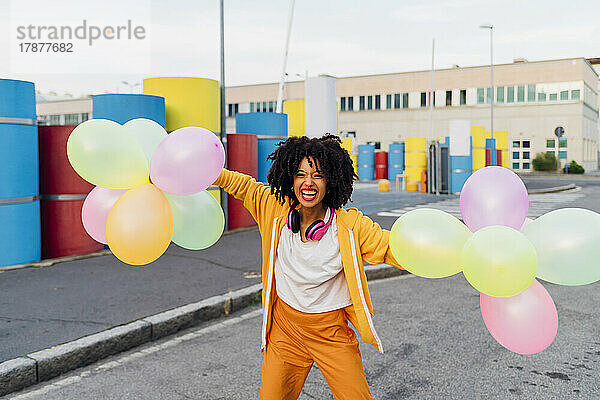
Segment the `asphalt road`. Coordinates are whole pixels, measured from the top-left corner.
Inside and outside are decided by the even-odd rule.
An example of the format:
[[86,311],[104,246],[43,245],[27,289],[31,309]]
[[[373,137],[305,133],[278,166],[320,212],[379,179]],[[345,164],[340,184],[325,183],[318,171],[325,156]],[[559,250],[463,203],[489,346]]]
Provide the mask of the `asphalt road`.
[[[484,326],[479,309],[479,295],[466,281],[462,274],[450,278],[431,280],[409,276],[372,282],[370,286],[376,311],[374,320],[386,352],[382,355],[369,345],[361,345],[366,375],[375,399],[594,399],[600,397],[600,337],[599,283],[582,287],[568,287],[544,284],[553,297],[559,313],[559,328],[557,337],[551,346],[537,355],[523,356],[510,352],[496,343]],[[260,340],[260,312],[249,310],[242,315],[232,316],[217,323],[193,329],[80,370],[8,398],[16,400],[33,399],[57,400],[62,399],[254,399],[258,397],[261,365]],[[327,385],[317,368],[312,369],[300,399],[332,399]]]

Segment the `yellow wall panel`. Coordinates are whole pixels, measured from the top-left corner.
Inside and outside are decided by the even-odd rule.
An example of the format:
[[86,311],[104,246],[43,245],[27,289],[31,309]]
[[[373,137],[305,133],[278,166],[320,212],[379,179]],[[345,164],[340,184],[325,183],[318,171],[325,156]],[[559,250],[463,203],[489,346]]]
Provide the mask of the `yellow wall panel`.
[[298,100],[288,100],[283,103],[283,112],[288,115],[288,136],[305,136],[305,103],[303,98]]

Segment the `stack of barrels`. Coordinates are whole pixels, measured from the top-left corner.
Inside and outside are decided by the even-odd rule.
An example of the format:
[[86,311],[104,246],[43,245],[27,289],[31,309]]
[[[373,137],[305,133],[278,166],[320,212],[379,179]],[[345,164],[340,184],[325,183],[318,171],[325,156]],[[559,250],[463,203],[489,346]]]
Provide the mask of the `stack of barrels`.
[[404,173],[404,163],[405,165],[404,157],[405,143],[391,143],[389,147],[388,162],[388,179],[394,182],[396,181],[396,176]]
[[421,176],[423,171],[426,171],[427,161],[426,151],[427,149],[427,142],[425,137],[407,137],[405,144],[405,163],[406,185],[407,191],[416,192],[419,190],[419,185],[421,181]]
[[358,174],[359,180],[373,180],[375,177],[375,154],[374,152],[375,148],[375,144],[365,144],[357,146],[359,152],[357,161],[358,163]]
[[388,153],[384,151],[380,151],[375,153],[375,179],[377,180],[388,179]]

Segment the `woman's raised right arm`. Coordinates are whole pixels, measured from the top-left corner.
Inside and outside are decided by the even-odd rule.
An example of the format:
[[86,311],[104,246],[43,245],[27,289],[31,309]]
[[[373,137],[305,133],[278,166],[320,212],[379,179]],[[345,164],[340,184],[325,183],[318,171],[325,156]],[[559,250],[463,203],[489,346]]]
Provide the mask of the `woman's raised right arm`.
[[214,184],[221,187],[228,193],[243,202],[244,206],[258,223],[262,225],[262,219],[267,219],[269,224],[276,214],[278,210],[283,207],[271,193],[271,189],[262,183],[258,182],[253,177],[239,172],[223,169],[220,175],[217,179]]

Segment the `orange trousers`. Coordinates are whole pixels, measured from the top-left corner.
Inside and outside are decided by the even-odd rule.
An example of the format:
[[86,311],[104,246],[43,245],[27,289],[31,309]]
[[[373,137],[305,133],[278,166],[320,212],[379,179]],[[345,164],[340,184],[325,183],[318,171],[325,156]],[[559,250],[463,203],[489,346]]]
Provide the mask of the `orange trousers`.
[[317,314],[304,313],[296,310],[278,298],[273,306],[273,322],[271,326],[263,359],[260,395],[260,400],[285,400],[298,398],[314,361],[325,378],[336,400],[349,400],[372,399],[363,368],[361,356],[355,332],[348,325],[348,319],[343,309]]

